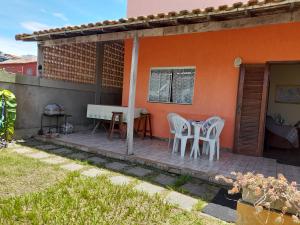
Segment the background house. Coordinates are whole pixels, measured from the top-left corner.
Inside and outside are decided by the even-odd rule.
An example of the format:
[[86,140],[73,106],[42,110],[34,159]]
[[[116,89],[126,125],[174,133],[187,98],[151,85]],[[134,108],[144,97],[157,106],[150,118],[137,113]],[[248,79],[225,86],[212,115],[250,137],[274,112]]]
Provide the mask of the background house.
[[24,75],[32,76],[36,76],[37,64],[37,60],[35,56],[25,56],[21,57],[17,57],[0,62],[0,69],[3,69],[7,71],[7,72],[19,74]]

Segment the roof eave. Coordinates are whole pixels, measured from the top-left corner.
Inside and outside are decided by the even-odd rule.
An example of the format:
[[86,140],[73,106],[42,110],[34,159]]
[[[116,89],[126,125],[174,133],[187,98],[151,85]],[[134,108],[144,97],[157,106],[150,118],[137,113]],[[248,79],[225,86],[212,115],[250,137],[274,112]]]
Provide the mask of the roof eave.
[[300,7],[300,0],[267,0],[263,3],[255,0],[250,0],[247,5],[241,3],[239,4],[235,3],[232,7],[224,6],[220,6],[217,10],[213,8],[208,8],[203,11],[199,10],[199,11],[194,10],[190,12],[185,10],[178,12],[180,13],[172,12],[165,14],[159,14],[155,16],[151,15],[146,17],[142,17],[125,19],[121,19],[118,21],[105,21],[102,23],[91,24],[72,27],[51,29],[47,31],[41,31],[28,35],[29,34],[16,35],[16,40],[29,41],[39,41],[80,36],[86,36],[94,34],[111,33],[123,31],[132,31],[142,29],[150,29],[173,25],[173,26],[186,24],[206,22],[209,21],[221,21],[244,17],[250,17],[283,12],[295,10],[295,9]]

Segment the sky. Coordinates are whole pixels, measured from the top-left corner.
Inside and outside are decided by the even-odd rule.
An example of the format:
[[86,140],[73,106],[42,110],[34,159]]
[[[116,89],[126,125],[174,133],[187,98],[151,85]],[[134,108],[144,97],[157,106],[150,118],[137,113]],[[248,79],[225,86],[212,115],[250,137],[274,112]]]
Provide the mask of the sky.
[[36,42],[29,42],[15,41],[15,35],[21,33],[31,33],[35,31],[47,29],[55,27],[59,27],[84,24],[106,20],[118,19],[126,16],[126,0],[47,0],[0,0],[1,9],[0,10],[0,51],[11,54],[18,55],[36,55],[37,53]]

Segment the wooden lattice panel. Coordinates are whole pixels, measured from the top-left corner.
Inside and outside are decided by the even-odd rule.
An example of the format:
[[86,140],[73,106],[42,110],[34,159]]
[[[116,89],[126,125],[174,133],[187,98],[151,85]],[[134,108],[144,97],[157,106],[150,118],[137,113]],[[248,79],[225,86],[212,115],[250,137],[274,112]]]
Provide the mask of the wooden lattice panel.
[[122,42],[109,42],[104,44],[103,68],[102,75],[102,85],[103,87],[107,87],[122,88],[123,87],[124,59],[124,43]]
[[79,44],[63,45],[47,47],[43,47],[43,60],[44,64],[43,71],[43,77],[80,83],[95,84],[96,64],[96,43],[81,43]]

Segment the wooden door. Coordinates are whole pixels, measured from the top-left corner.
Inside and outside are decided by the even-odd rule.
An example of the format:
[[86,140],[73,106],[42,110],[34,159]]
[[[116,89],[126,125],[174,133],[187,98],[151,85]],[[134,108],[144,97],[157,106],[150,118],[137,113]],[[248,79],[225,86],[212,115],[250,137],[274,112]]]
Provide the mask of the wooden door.
[[256,156],[262,156],[264,143],[265,121],[267,104],[269,75],[268,65],[264,64],[246,64],[241,66],[237,101],[236,124],[235,132],[234,153]]

